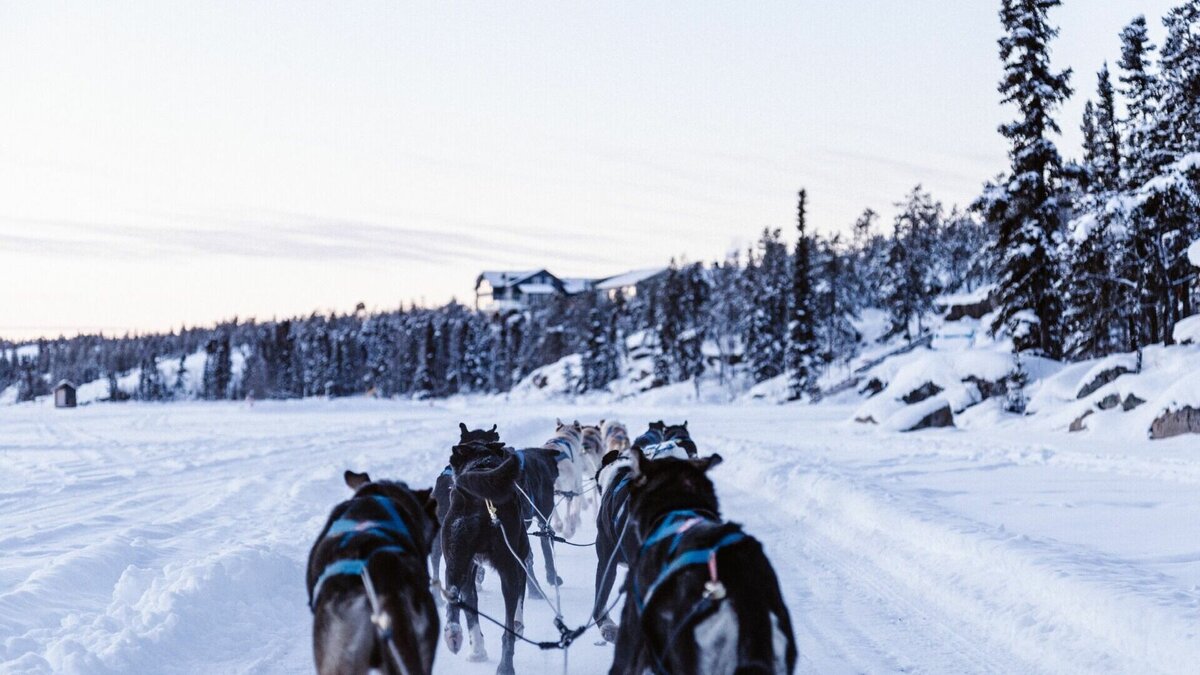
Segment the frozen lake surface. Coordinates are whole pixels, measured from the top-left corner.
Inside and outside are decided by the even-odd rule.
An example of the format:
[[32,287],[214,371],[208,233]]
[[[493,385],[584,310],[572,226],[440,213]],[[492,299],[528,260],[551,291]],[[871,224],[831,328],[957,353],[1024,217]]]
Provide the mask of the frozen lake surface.
[[[477,427],[497,423],[503,439],[513,446],[539,445],[552,434],[554,419],[621,419],[636,436],[650,420],[687,421],[702,453],[720,452],[727,461],[714,471],[725,514],[763,542],[782,581],[796,628],[802,672],[1193,672],[1200,659],[1200,439],[1134,443],[1024,430],[1016,425],[901,435],[847,422],[851,409],[835,406],[573,405],[453,401],[435,405],[362,400],[331,401],[93,405],[62,412],[41,404],[0,407],[0,672],[111,673],[312,673],[304,568],[307,552],[332,506],[350,495],[340,476],[346,467],[428,486],[444,464],[460,420]],[[594,550],[559,546],[567,624],[585,622],[593,593]],[[440,651],[435,671],[460,675],[494,672],[500,635],[485,624],[489,664]],[[571,649],[571,673],[607,673],[612,646],[597,646],[594,630]],[[561,672],[561,655],[517,645],[517,672]],[[547,640],[555,635],[545,604],[526,603],[527,636]],[[502,605],[495,576],[488,576],[480,609],[499,614]],[[588,526],[574,539],[592,542],[595,528]]]

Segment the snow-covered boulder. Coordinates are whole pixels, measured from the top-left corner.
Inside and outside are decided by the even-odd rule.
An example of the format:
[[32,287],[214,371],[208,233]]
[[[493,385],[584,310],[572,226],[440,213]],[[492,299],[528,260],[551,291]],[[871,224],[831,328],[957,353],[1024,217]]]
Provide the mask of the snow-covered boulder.
[[1119,354],[1104,358],[1097,363],[1081,378],[1076,399],[1082,399],[1086,398],[1123,375],[1133,372],[1137,367],[1136,356],[1132,354]]
[[1185,406],[1180,409],[1164,412],[1152,422],[1149,436],[1153,439],[1164,439],[1186,434],[1200,434],[1200,409],[1189,406]]
[[996,285],[988,285],[970,292],[944,295],[937,297],[934,301],[935,309],[945,315],[945,321],[950,322],[960,321],[965,318],[980,320],[994,310],[992,298]]
[[891,416],[883,426],[887,429],[895,431],[908,432],[931,428],[954,427],[954,415],[949,402],[944,397],[936,396],[913,405],[907,406]]
[[546,400],[558,397],[573,395],[579,391],[582,377],[582,356],[575,354],[563,358],[551,364],[535,369],[512,388],[509,396],[523,400]]
[[1077,432],[1085,430],[1087,428],[1086,423],[1087,418],[1094,414],[1093,410],[1090,409],[1085,411],[1078,417],[1072,421],[1068,428],[1068,432]]
[[[877,424],[886,429],[905,431],[934,426],[952,426],[956,424],[956,417],[985,400],[1007,394],[1007,381],[1014,370],[1014,356],[1002,347],[941,350],[937,349],[920,349],[890,357],[861,375],[867,384],[861,387],[859,395],[871,397],[861,403],[850,418],[860,423]],[[1031,383],[1036,383],[1058,371],[1062,364],[1042,358],[1022,356],[1022,367]]]
[[1191,344],[1200,344],[1200,314],[1183,319],[1176,324],[1173,331],[1173,337],[1176,342],[1184,345]]

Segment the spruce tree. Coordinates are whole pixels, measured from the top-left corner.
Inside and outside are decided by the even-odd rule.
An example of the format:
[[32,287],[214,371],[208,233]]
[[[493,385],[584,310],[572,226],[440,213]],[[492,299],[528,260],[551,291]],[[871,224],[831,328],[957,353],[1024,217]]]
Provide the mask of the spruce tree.
[[145,349],[140,363],[139,380],[136,392],[136,398],[143,401],[160,401],[167,398],[167,388],[162,375],[157,365],[157,359],[152,350]]
[[1027,335],[1014,335],[1014,349],[1033,348],[1053,358],[1062,355],[1061,319],[1063,306],[1056,250],[1061,240],[1063,203],[1061,186],[1062,162],[1051,136],[1061,131],[1052,114],[1071,93],[1069,70],[1055,72],[1050,66],[1050,42],[1059,32],[1048,21],[1048,11],[1061,4],[1060,0],[1003,0],[1000,18],[1007,34],[998,41],[1005,72],[999,88],[1004,102],[1017,108],[1017,119],[1000,127],[1001,134],[1010,141],[1011,174],[1006,182],[986,196],[984,203],[988,216],[997,223],[998,295],[999,310],[992,327],[993,331],[1009,326],[1018,315],[1035,317],[1036,330]]
[[819,396],[818,380],[817,347],[813,301],[810,236],[807,232],[807,190],[801,190],[798,194],[797,217],[797,241],[792,267],[789,331],[787,346],[787,369],[789,373],[788,400],[798,400],[806,396],[812,398]]
[[1065,353],[1074,358],[1090,358],[1118,351],[1125,342],[1123,335],[1129,315],[1129,287],[1119,276],[1124,263],[1123,242],[1117,234],[1113,215],[1107,206],[1121,186],[1122,142],[1117,125],[1114,91],[1107,65],[1097,75],[1097,105],[1088,104],[1082,125],[1084,136],[1084,171],[1087,193],[1078,199],[1076,206],[1080,214],[1072,224],[1072,232],[1067,244],[1069,273],[1064,288],[1065,311],[1064,315]]
[[1119,188],[1121,177],[1122,153],[1122,142],[1118,126],[1118,122],[1115,92],[1107,62],[1097,74],[1097,101],[1094,108],[1094,138],[1092,142],[1091,173],[1090,178],[1094,186],[1103,192],[1111,192]]
[[587,341],[583,359],[583,383],[585,391],[599,391],[604,389],[618,376],[618,356],[612,340],[611,326],[612,322],[606,307],[598,304],[590,309]]
[[935,245],[938,240],[943,216],[942,205],[918,185],[898,207],[889,254],[886,275],[886,295],[884,300],[892,320],[891,335],[902,334],[910,341],[923,335],[925,331],[924,318],[933,310],[933,301],[942,288],[936,273]]
[[425,399],[433,396],[434,384],[434,364],[436,345],[434,324],[432,318],[426,318],[416,332],[419,337],[417,345],[417,366],[412,387],[413,399]]
[[857,354],[857,345],[860,337],[851,320],[858,316],[851,277],[854,271],[851,267],[853,256],[844,251],[840,235],[835,235],[829,240],[814,242],[818,251],[815,277],[813,305],[818,322],[818,343],[822,346],[821,361],[828,364],[847,362]]
[[1135,189],[1155,175],[1163,163],[1160,153],[1159,131],[1156,127],[1156,116],[1159,104],[1159,81],[1153,70],[1153,55],[1156,48],[1150,41],[1145,16],[1137,16],[1121,33],[1121,59],[1118,64],[1122,71],[1119,80],[1123,86],[1127,115],[1124,121],[1126,145],[1125,154],[1125,178],[1127,187]]
[[789,318],[789,289],[793,282],[787,250],[781,238],[781,230],[763,229],[759,242],[757,262],[747,278],[754,283],[749,295],[751,304],[749,320],[747,354],[753,379],[757,383],[776,377],[784,373],[786,369]]

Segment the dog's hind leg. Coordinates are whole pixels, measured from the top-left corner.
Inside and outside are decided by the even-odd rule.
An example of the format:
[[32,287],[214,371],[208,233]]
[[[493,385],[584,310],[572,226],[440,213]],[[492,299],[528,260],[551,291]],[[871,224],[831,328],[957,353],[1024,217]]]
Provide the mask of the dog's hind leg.
[[[452,601],[446,604],[446,624],[443,631],[446,644],[451,653],[458,653],[463,644],[463,633],[459,618],[460,603],[474,610],[474,606],[467,603],[467,587],[473,588],[474,561],[470,558],[463,559],[460,551],[449,550],[446,556],[446,589]],[[472,612],[467,611],[469,618]]]
[[[541,546],[543,554],[547,582],[553,586],[561,586],[563,582],[562,578],[557,575],[553,552],[553,543],[549,537],[539,537],[541,541]],[[526,567],[532,572],[532,565]],[[543,529],[545,529],[545,524],[543,521]],[[532,553],[529,558],[532,560]]]
[[617,634],[617,626],[608,615],[606,608],[616,574],[616,568],[617,562],[614,558],[614,544],[598,532],[596,546],[596,550],[598,559],[595,580],[596,595],[593,616],[603,639],[610,643],[615,642]]
[[[475,662],[487,661],[487,654],[477,612],[478,606],[478,588],[476,583],[469,583],[463,593],[463,602],[469,609],[466,613],[466,619],[471,650],[467,660]],[[473,570],[469,577],[474,580],[476,574]],[[478,567],[478,563],[474,564]]]
[[357,595],[349,597],[342,597],[319,606],[314,620],[313,635],[314,655],[317,672],[321,675],[355,675],[368,672],[371,658],[375,645],[375,636],[370,617],[370,609],[365,595]]
[[431,585],[431,589],[435,603],[440,607],[443,600],[440,590],[440,572],[442,553],[441,536],[435,536],[431,544],[430,551]]
[[[543,596],[534,582],[534,578],[530,575],[527,575],[527,593],[531,596],[539,599]],[[525,558],[525,568],[529,570],[533,569],[534,562],[533,558],[532,549],[531,547]]]
[[[497,669],[497,675],[515,675],[513,662],[516,640],[514,633],[523,632],[523,593],[526,582],[524,569],[515,562],[504,569],[497,570],[501,579],[502,591],[505,602],[505,624],[507,628],[502,639],[502,652],[499,665]],[[518,614],[522,615],[520,629],[518,629]]]

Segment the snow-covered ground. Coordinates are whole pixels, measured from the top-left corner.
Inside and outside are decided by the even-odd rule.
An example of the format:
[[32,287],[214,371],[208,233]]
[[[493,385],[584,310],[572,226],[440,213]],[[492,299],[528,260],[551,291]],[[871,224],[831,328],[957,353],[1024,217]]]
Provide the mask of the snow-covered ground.
[[[453,401],[434,405],[363,400],[307,401],[273,403],[98,404],[64,411],[41,404],[0,407],[0,672],[171,673],[311,672],[310,615],[305,604],[304,561],[331,505],[349,495],[339,476],[348,467],[424,485],[441,469],[458,423],[498,424],[505,440],[516,445],[540,443],[551,432],[554,418],[622,418],[635,430],[651,419],[687,420],[703,452],[720,452],[728,461],[714,471],[726,514],[762,540],[778,571],[795,621],[803,672],[1195,672],[1200,652],[1200,449],[1194,436],[1154,442],[1048,430],[1005,420],[992,400],[969,410],[963,428],[899,434],[848,421],[854,406],[613,404],[585,405]],[[593,550],[559,547],[568,624],[585,621],[592,592]],[[594,645],[594,631],[571,649],[571,673],[606,673],[612,647]],[[435,671],[463,675],[494,672],[500,636],[485,625],[491,663],[473,664],[442,650]],[[518,672],[559,672],[562,656],[517,646]],[[530,637],[545,639],[554,635],[545,604],[530,601],[525,615]],[[489,576],[480,602],[485,612],[501,610],[496,580]],[[576,540],[592,541],[589,527]]]

